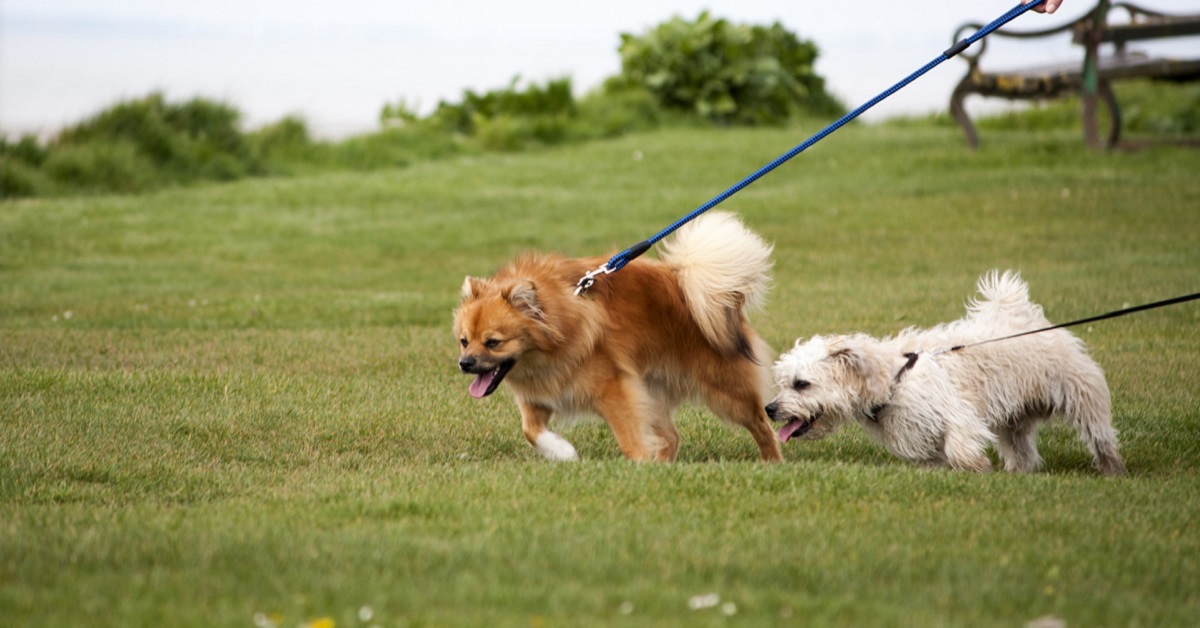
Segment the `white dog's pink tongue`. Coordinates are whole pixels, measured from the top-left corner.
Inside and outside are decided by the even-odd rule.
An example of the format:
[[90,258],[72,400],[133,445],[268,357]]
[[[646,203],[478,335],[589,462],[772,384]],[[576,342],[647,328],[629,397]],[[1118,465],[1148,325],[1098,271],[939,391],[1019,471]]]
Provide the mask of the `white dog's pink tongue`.
[[478,374],[476,378],[469,387],[469,393],[476,398],[481,398],[485,396],[490,386],[496,375],[496,371],[490,371],[486,373]]
[[785,443],[800,429],[806,424],[802,419],[795,419],[790,421],[778,430],[778,438],[781,443]]

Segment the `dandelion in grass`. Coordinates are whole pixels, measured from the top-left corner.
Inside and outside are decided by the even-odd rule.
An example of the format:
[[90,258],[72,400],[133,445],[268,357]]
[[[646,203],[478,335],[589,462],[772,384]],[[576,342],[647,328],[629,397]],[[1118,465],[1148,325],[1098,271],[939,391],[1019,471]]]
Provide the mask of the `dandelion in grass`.
[[714,608],[720,604],[720,598],[718,593],[707,593],[689,598],[688,603],[688,608],[693,611]]

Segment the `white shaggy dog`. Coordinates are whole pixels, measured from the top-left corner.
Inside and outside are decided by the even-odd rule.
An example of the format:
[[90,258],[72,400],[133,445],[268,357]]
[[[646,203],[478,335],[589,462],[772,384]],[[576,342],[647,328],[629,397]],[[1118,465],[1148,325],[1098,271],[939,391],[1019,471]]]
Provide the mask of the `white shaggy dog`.
[[1038,426],[1058,414],[1077,429],[1103,475],[1119,475],[1125,472],[1111,420],[1110,397],[1102,370],[1089,356],[1083,342],[1063,328],[995,342],[982,342],[1050,326],[1039,306],[1029,301],[1027,286],[1015,272],[991,272],[978,280],[980,299],[970,302],[966,318],[926,330],[908,329],[893,337],[880,340],[862,334],[814,337],[780,357],[773,370],[781,392],[766,408],[771,419],[786,422],[777,435],[784,442],[793,437],[818,440],[845,423],[854,420],[898,457],[981,472],[992,468],[985,449],[994,444],[1009,471],[1030,472],[1041,464],[1035,442]]

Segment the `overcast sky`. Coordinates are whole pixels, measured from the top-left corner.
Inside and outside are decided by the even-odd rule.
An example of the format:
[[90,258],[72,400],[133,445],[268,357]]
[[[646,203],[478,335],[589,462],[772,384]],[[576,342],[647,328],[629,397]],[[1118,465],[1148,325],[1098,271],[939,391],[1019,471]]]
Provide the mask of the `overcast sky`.
[[[1016,0],[931,0],[926,2],[775,0],[606,0],[602,2],[563,2],[559,0],[450,1],[348,0],[341,2],[293,0],[0,0],[0,131],[50,133],[118,101],[158,90],[177,100],[199,95],[229,102],[243,112],[250,128],[297,113],[322,135],[337,136],[375,129],[382,104],[402,99],[426,112],[440,100],[458,100],[464,88],[481,91],[505,86],[516,75],[535,81],[570,75],[578,93],[619,72],[619,33],[639,33],[675,15],[693,19],[704,9],[732,21],[764,24],[778,21],[802,38],[816,42],[822,52],[816,69],[848,107],[856,107],[936,57],[949,43],[954,27],[967,20],[990,22],[1016,4]],[[942,110],[966,64],[954,58],[873,109],[869,118]],[[1078,56],[1063,39],[1051,45],[1004,48],[1006,64],[1073,59]],[[1092,1],[1068,0],[1054,17],[1028,13],[1013,24],[1023,28],[1045,28],[1087,11]],[[1156,8],[1200,14],[1200,0],[1146,0]]]

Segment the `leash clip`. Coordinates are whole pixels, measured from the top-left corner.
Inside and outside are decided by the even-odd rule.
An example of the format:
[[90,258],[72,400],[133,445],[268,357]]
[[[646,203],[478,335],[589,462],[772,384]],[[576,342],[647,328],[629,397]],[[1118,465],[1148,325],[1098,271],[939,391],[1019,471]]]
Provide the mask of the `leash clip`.
[[595,278],[602,274],[609,274],[613,272],[606,262],[596,269],[588,272],[577,282],[577,286],[574,295],[579,296],[591,288],[595,282]]

